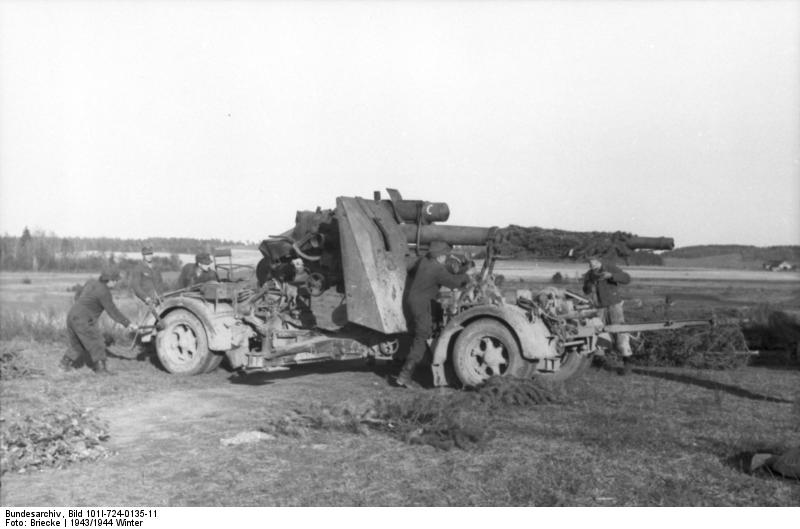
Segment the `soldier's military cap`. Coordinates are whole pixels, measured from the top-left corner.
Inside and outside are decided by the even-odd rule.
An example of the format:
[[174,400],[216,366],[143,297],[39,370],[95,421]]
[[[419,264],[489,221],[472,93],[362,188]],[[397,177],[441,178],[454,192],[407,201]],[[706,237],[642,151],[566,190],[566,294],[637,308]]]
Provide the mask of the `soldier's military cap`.
[[151,255],[154,253],[153,248],[152,246],[146,246],[148,245],[144,246],[143,246],[141,251],[142,255],[146,255],[150,254]]
[[119,270],[115,267],[110,267],[103,269],[100,275],[100,281],[118,281],[120,278],[120,274]]
[[450,245],[444,241],[439,240],[431,241],[428,252],[431,256],[436,257],[447,254],[451,249]]
[[212,262],[211,256],[207,253],[206,252],[202,252],[197,254],[195,259],[197,264],[211,264]]

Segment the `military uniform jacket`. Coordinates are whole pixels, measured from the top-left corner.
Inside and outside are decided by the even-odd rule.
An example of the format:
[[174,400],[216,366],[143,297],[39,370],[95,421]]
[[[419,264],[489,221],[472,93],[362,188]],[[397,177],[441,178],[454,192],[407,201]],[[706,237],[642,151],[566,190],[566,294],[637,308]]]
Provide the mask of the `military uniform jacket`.
[[186,288],[193,285],[210,281],[218,281],[217,273],[213,270],[203,271],[196,263],[187,263],[182,269],[178,281],[178,288]]
[[114,303],[108,286],[104,283],[96,279],[90,279],[83,287],[74,304],[69,312],[69,319],[74,317],[88,320],[91,323],[96,322],[104,310],[105,310],[112,319],[124,326],[130,325],[130,320],[122,314]]
[[135,295],[143,301],[148,297],[153,298],[164,291],[164,285],[160,271],[143,261],[140,261],[134,268],[131,273],[131,287]]
[[411,306],[419,305],[423,306],[430,303],[437,295],[441,286],[452,288],[458,288],[466,285],[469,281],[469,276],[466,274],[453,274],[446,269],[444,265],[438,263],[436,260],[426,256],[419,260],[414,278],[409,289],[408,301]]
[[[611,264],[604,264],[598,275],[590,269],[584,276],[584,281],[583,290],[585,294],[596,293],[598,307],[607,307],[621,302],[622,298],[619,293],[618,286],[630,283],[630,275]],[[600,279],[598,276],[604,272],[611,273],[612,278]]]

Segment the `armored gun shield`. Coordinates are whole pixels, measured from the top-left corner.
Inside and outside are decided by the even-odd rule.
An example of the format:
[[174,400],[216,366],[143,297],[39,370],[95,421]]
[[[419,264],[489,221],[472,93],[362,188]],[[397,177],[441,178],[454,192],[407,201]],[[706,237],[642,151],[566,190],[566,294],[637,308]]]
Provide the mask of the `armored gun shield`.
[[338,197],[336,212],[339,228],[345,287],[348,321],[387,334],[406,332],[406,322],[403,311],[403,295],[406,278],[405,256],[407,251],[406,237],[389,211],[379,203],[361,198]]

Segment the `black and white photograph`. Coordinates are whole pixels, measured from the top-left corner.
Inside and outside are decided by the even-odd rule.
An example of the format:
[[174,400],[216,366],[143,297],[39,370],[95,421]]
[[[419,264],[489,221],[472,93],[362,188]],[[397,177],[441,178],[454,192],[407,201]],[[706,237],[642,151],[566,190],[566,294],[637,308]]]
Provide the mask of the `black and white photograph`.
[[5,526],[263,526],[292,523],[495,525],[557,523],[635,526],[671,522],[745,527],[800,518],[800,0],[308,0],[304,1],[212,0],[0,0],[0,504]]

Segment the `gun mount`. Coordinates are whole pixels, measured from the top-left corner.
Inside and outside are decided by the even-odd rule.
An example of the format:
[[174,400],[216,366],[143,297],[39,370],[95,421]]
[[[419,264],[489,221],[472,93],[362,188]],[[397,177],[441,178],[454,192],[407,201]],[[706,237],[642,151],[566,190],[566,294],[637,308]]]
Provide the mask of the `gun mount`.
[[[337,197],[335,209],[297,212],[293,229],[264,240],[259,247],[263,257],[257,268],[257,285],[234,281],[205,283],[164,296],[146,326],[145,341],[154,340],[160,361],[168,371],[179,374],[196,374],[216,368],[224,356],[236,370],[270,370],[300,363],[358,358],[392,359],[407,329],[403,303],[410,270],[432,241],[441,239],[454,245],[485,246],[482,268],[468,287],[440,294],[432,348],[434,383],[441,386],[455,381],[446,364],[461,385],[476,386],[495,374],[564,380],[582,372],[610,332],[631,332],[632,326],[604,326],[588,298],[567,291],[550,288],[536,294],[522,290],[509,302],[500,290],[494,272],[496,248],[503,236],[502,229],[436,224],[450,218],[447,203],[404,200],[396,190],[389,190],[389,201],[381,198]],[[672,239],[628,237],[625,247],[660,248],[672,245]],[[709,321],[651,323],[648,329],[710,324]],[[330,320],[331,325],[319,325],[320,320]],[[464,264],[454,256],[455,267]]]

